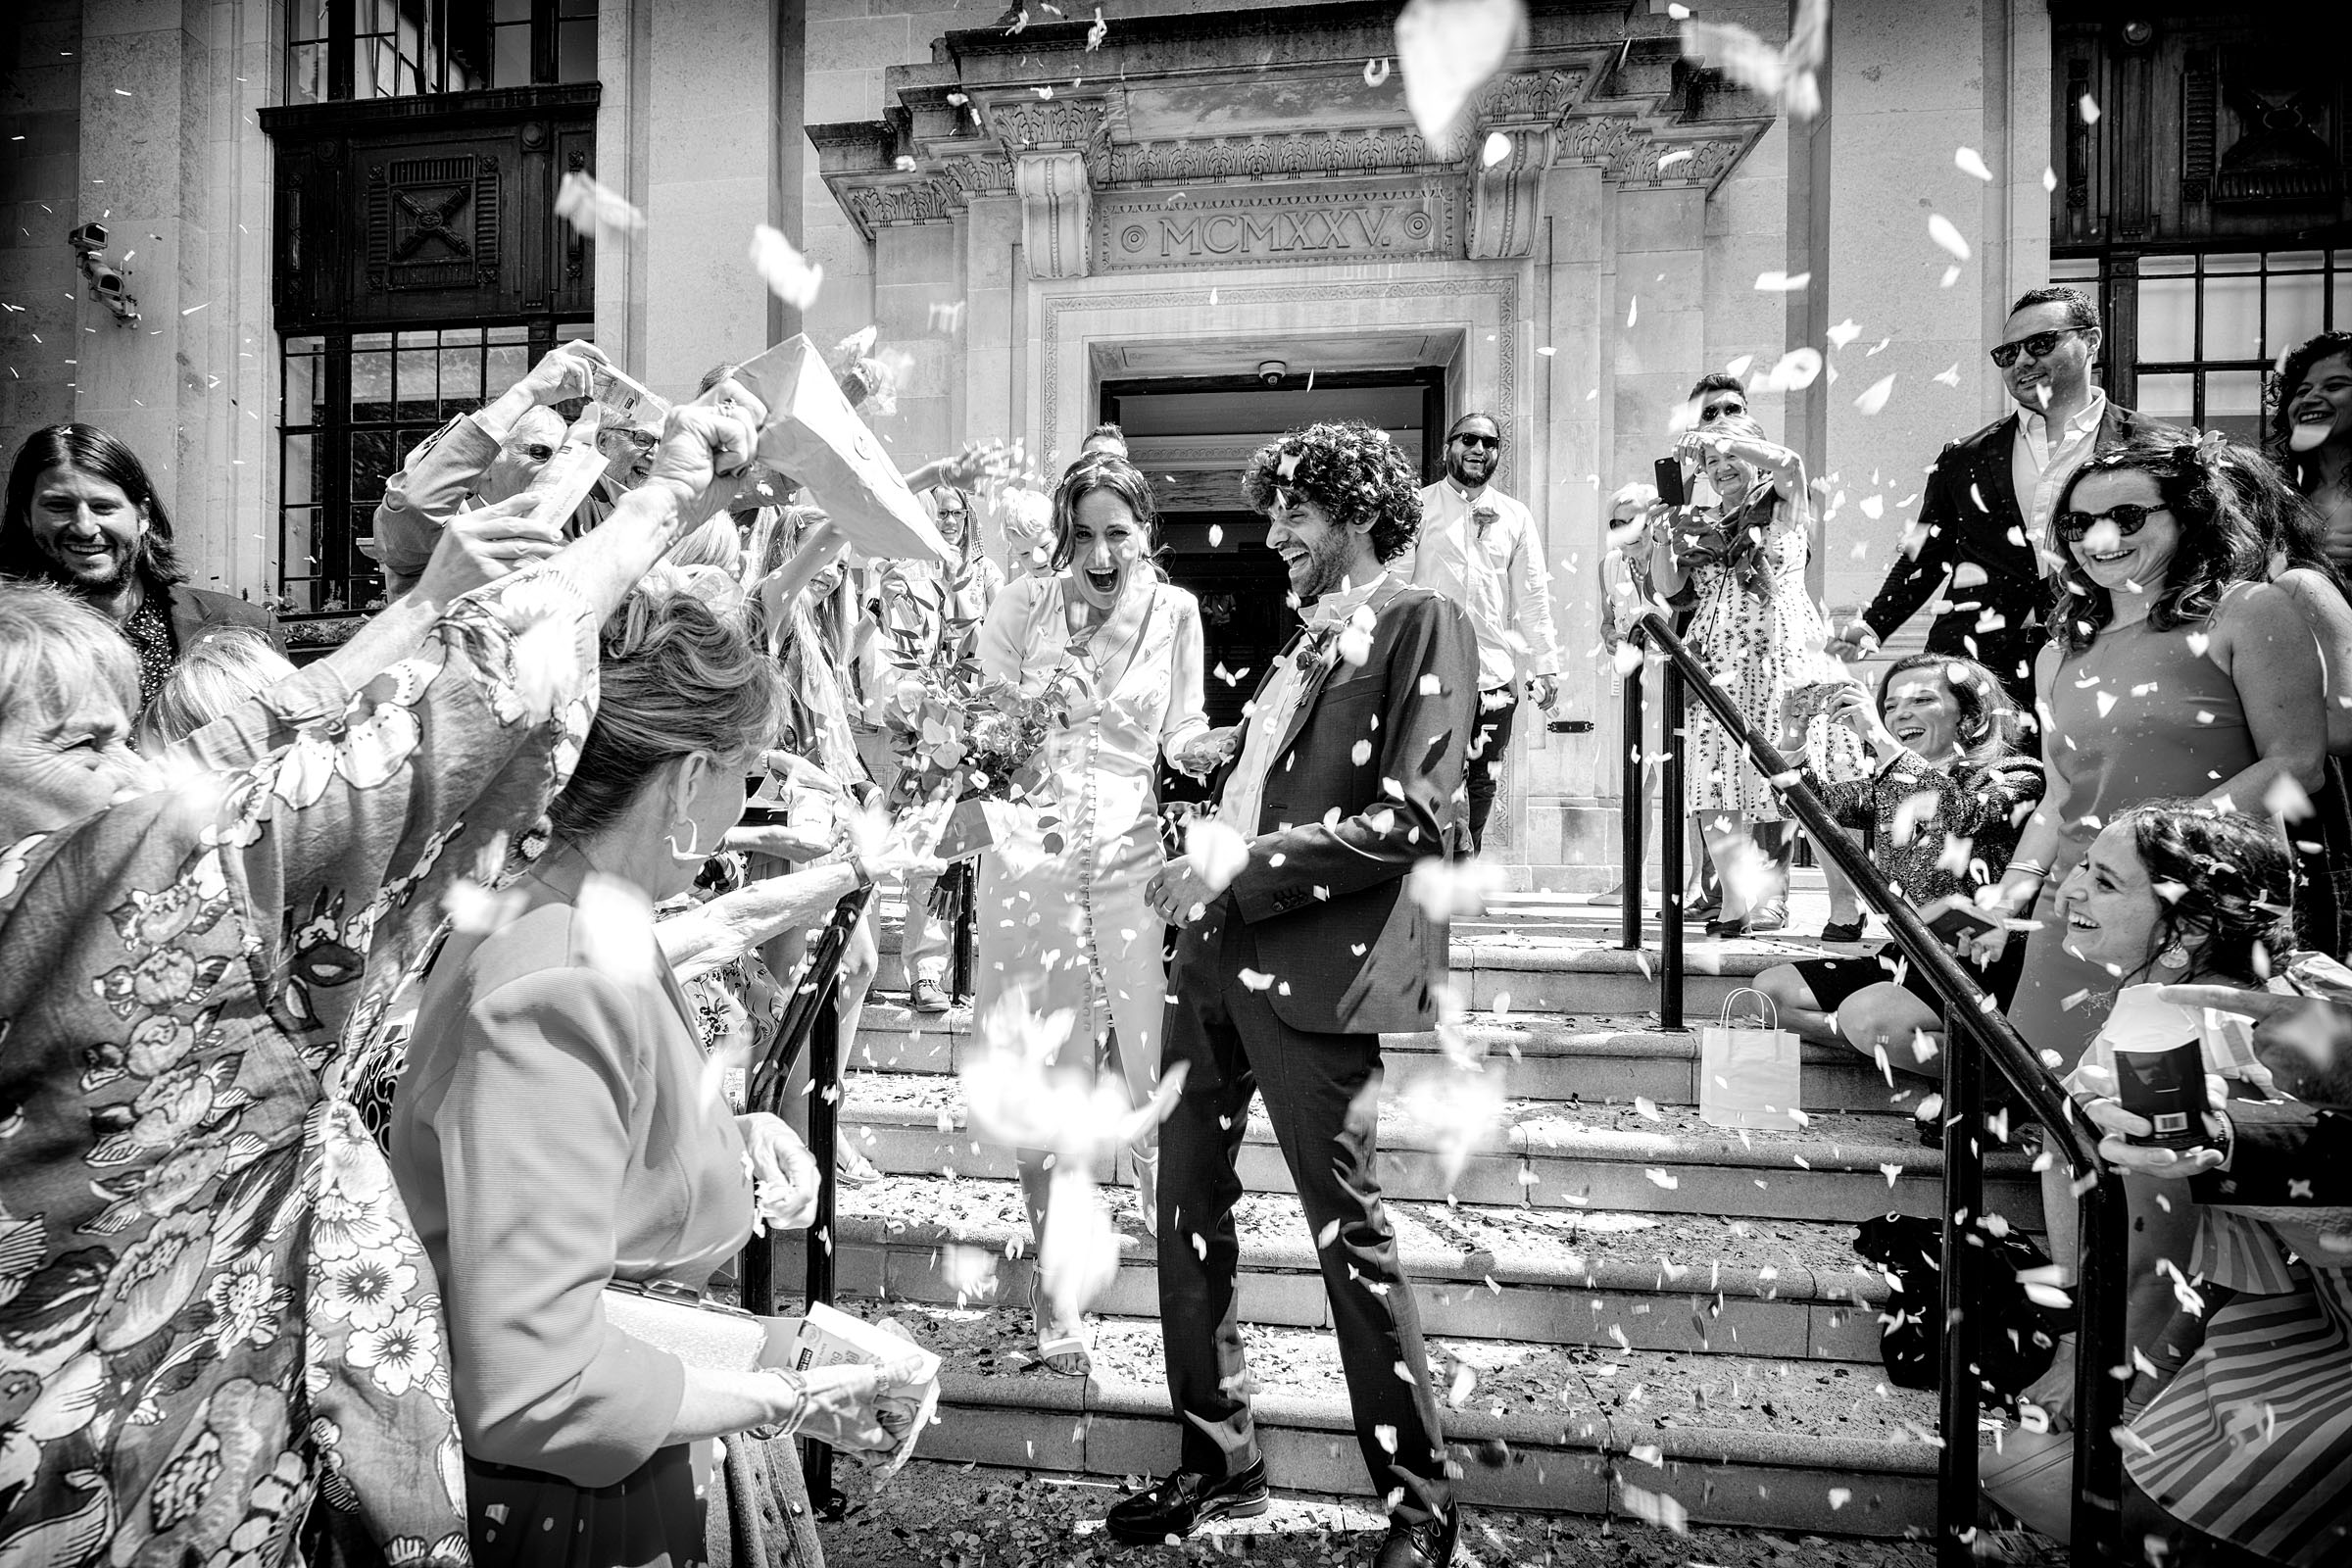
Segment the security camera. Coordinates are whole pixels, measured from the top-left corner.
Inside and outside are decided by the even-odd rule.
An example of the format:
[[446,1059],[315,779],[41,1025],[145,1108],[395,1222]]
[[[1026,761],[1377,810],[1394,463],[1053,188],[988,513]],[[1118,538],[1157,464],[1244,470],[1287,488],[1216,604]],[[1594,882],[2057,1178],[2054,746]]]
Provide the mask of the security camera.
[[70,231],[69,242],[75,252],[79,270],[88,282],[93,296],[113,314],[120,324],[129,326],[140,319],[136,299],[128,294],[122,274],[106,260],[105,251],[109,236],[106,227],[93,220]]
[[1286,362],[1276,359],[1271,359],[1259,363],[1257,367],[1257,376],[1261,383],[1268,387],[1277,387],[1287,374],[1288,367]]

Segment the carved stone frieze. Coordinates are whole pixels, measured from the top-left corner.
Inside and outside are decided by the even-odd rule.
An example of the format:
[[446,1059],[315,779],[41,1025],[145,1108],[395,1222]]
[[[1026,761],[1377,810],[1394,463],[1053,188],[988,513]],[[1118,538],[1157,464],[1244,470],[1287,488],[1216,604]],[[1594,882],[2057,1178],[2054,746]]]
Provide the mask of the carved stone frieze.
[[1629,115],[1571,118],[1556,136],[1554,158],[1557,163],[1600,166],[1606,178],[1619,184],[1713,186],[1731,170],[1761,128],[1728,135],[1665,138]]
[[1119,185],[1180,184],[1242,179],[1335,177],[1361,173],[1446,167],[1446,162],[1411,126],[1384,129],[1156,141],[1112,146],[1108,153],[1107,183]]
[[884,180],[873,180],[845,186],[840,192],[853,219],[870,236],[874,229],[888,225],[949,220],[956,209],[957,194],[953,184],[942,177],[926,175],[900,175]]
[[1470,114],[1482,136],[1487,129],[1511,124],[1553,124],[1570,112],[1583,97],[1588,78],[1582,70],[1548,70],[1509,74],[1490,79],[1473,98]]
[[1508,133],[1509,152],[1490,165],[1482,153],[1474,156],[1471,176],[1471,209],[1468,254],[1478,260],[1519,259],[1530,255],[1542,214],[1542,175],[1550,163],[1552,131],[1539,125]]

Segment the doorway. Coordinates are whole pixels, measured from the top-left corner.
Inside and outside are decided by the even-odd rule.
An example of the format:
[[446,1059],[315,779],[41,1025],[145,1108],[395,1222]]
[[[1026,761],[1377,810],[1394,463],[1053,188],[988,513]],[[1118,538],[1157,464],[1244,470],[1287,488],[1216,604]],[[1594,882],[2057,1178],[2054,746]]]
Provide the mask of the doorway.
[[1418,463],[1425,485],[1441,473],[1445,409],[1445,369],[1427,367],[1288,374],[1268,379],[1247,374],[1102,381],[1100,418],[1122,425],[1133,461],[1152,481],[1160,512],[1164,565],[1171,580],[1193,593],[1200,604],[1205,646],[1205,708],[1213,725],[1236,723],[1271,661],[1297,627],[1280,563],[1264,546],[1268,524],[1247,505],[1240,482],[1250,454],[1290,428],[1318,421],[1358,419],[1382,429]]

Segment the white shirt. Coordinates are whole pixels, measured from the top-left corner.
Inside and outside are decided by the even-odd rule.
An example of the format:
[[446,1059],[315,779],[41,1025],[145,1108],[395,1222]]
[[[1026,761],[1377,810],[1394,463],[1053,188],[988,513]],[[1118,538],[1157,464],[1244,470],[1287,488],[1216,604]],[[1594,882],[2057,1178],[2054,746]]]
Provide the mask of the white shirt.
[[2027,538],[2041,558],[2057,551],[2049,524],[2057,499],[2074,473],[2094,455],[2096,436],[2108,405],[2104,392],[2094,386],[2085,407],[2064,424],[2053,451],[2048,416],[2021,407],[2018,414],[2018,436],[2012,446],[2012,475],[2014,491],[2026,523]]
[[1274,760],[1274,752],[1291,727],[1304,692],[1303,664],[1323,657],[1338,628],[1356,614],[1391,574],[1385,570],[1364,585],[1326,595],[1304,612],[1308,633],[1275,662],[1267,682],[1249,711],[1241,753],[1224,788],[1216,818],[1249,839],[1258,835],[1265,781]]
[[[1398,573],[1417,586],[1429,587],[1464,608],[1477,639],[1481,691],[1514,687],[1527,675],[1557,675],[1561,665],[1540,539],[1528,507],[1489,485],[1473,500],[1448,477],[1420,491],[1423,514],[1422,531]],[[1492,514],[1482,527],[1481,514]]]

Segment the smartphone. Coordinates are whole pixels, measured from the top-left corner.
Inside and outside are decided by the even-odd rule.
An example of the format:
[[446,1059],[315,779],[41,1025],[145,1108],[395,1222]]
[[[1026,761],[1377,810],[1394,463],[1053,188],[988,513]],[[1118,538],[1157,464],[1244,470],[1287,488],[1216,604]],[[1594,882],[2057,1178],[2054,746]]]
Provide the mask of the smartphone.
[[2002,930],[2002,920],[1976,905],[1967,895],[1952,895],[1936,901],[1919,911],[1922,919],[1948,946],[1965,935]]
[[1805,727],[1813,716],[1825,712],[1840,692],[1846,689],[1845,682],[1816,682],[1794,689],[1788,699],[1788,726],[1794,730]]
[[1653,465],[1654,484],[1663,503],[1678,507],[1687,504],[1688,497],[1681,461],[1675,457],[1656,459]]

